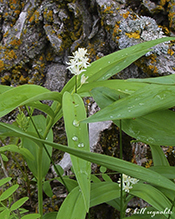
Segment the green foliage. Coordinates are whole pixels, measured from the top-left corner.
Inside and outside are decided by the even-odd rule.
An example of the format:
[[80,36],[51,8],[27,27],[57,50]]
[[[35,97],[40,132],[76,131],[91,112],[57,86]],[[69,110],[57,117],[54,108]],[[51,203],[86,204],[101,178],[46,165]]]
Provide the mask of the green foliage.
[[[149,48],[163,42],[175,39],[172,37],[166,37],[136,45],[111,54],[100,59],[91,64],[86,70],[84,74],[87,81],[83,84],[80,77],[74,76],[65,86],[61,92],[52,92],[40,86],[34,85],[24,85],[14,88],[0,85],[0,117],[6,115],[13,110],[20,106],[25,106],[27,117],[21,110],[16,119],[16,124],[8,124],[0,122],[0,136],[3,140],[7,137],[16,137],[20,139],[20,145],[19,142],[0,147],[0,152],[3,156],[3,151],[8,151],[19,153],[24,156],[28,166],[36,179],[38,188],[38,200],[39,214],[33,214],[23,215],[22,210],[20,208],[28,198],[24,197],[15,202],[8,207],[2,203],[6,200],[10,198],[18,188],[17,183],[4,191],[0,196],[0,204],[3,206],[0,209],[0,218],[11,218],[12,214],[16,217],[15,211],[18,209],[22,219],[47,218],[61,219],[74,218],[84,219],[90,207],[106,202],[121,212],[125,212],[127,204],[132,197],[136,196],[148,202],[151,206],[152,211],[162,211],[166,208],[171,209],[172,215],[164,214],[157,218],[175,218],[174,201],[175,193],[174,176],[174,167],[170,167],[160,145],[171,146],[175,144],[175,113],[168,109],[175,105],[175,99],[174,95],[175,91],[175,76],[171,75],[162,77],[146,79],[106,80],[121,71],[150,50]],[[110,119],[125,132],[137,140],[150,144],[153,160],[153,167],[147,169],[143,167],[121,159],[100,154],[90,152],[88,130],[88,125],[85,123],[94,122],[105,121]],[[76,180],[71,179],[64,175],[60,168],[55,168],[59,174],[58,181],[65,185],[69,193],[60,208],[58,212],[48,213],[43,216],[43,190],[51,198],[53,194],[49,181],[44,180],[49,169],[52,158],[52,147],[70,154]],[[122,191],[118,183],[112,181],[106,172],[106,168],[125,174],[140,180],[137,184],[133,185],[128,192]],[[68,143],[68,147],[64,145],[53,143],[53,138],[52,127],[63,115]],[[86,111],[82,97],[92,96],[100,107],[100,111],[86,119]],[[91,175],[91,169],[90,162],[101,165],[100,169],[103,182],[94,175]],[[34,116],[33,112],[35,108],[47,114],[47,118],[42,115]],[[133,214],[130,218],[152,218],[145,214]],[[40,102],[42,100],[53,100],[51,107]],[[0,179],[0,185],[1,187],[12,178]],[[122,200],[126,200],[124,204]],[[147,208],[147,212],[151,209]]]

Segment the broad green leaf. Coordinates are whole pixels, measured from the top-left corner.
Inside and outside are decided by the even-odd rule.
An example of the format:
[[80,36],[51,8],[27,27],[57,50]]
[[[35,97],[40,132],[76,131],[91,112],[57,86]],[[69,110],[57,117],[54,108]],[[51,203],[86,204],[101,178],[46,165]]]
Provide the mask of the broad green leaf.
[[168,198],[169,198],[169,201],[170,199],[173,203],[175,196],[175,192],[171,190],[160,187],[155,186],[157,187],[156,188],[160,191]]
[[164,76],[151,78],[141,78],[143,79],[135,78],[131,78],[126,81],[130,82],[147,83],[159,84],[172,85],[174,85],[175,83],[175,74],[171,74],[171,75]]
[[120,189],[119,184],[112,182],[101,182],[97,183],[92,183],[91,186],[91,194],[90,207],[91,207],[107,202],[116,198],[120,197]]
[[43,219],[56,219],[57,215],[57,212],[48,212],[50,213],[46,213],[43,217]]
[[[34,156],[34,160],[31,161],[30,159],[26,158],[26,161],[29,168],[36,178],[37,178],[38,174],[38,159],[39,147],[37,144],[30,140],[26,138],[24,138],[23,137],[22,142],[23,147],[30,151],[33,156]],[[38,131],[41,136],[44,134],[46,127],[46,120],[44,116],[42,115],[36,115],[38,116],[33,116],[32,118]],[[45,150],[43,148],[42,155],[42,177],[44,178],[48,171],[50,166],[50,160]],[[30,120],[28,130],[26,131],[36,133],[35,129],[31,121]],[[53,139],[53,137],[52,130],[48,133],[47,140],[52,141]],[[46,145],[45,145],[50,155],[52,154],[52,148]]]
[[29,214],[24,216],[20,219],[36,219],[40,218],[40,214]]
[[[76,180],[71,179],[66,176],[64,176],[63,179],[68,189],[68,191],[70,191],[74,189],[74,188],[78,186],[78,184]],[[58,181],[64,185],[64,184],[61,179],[62,178],[56,178]]]
[[146,86],[148,84],[144,83],[131,82],[127,80],[119,80],[115,79],[117,80],[98,81],[96,82],[87,83],[82,86],[78,91],[78,94],[83,97],[91,96],[92,95],[88,92],[95,88],[98,90],[99,87],[108,88],[115,90],[115,94],[116,93],[121,96],[120,97],[120,99],[122,95],[125,96],[131,94],[137,90]]
[[[123,119],[122,122],[122,128],[124,132],[133,137],[143,142],[148,144],[159,145],[164,145],[171,146],[175,144],[175,121],[175,114],[173,111],[167,110],[163,110],[165,111],[158,111],[138,118],[132,119]],[[93,97],[99,106],[99,107],[103,109],[105,107],[113,103],[115,98],[113,94],[113,90],[112,92],[108,87],[108,89],[107,93],[103,92],[105,89],[104,89],[100,87],[96,88],[91,91]],[[118,126],[119,126],[119,121],[117,120],[112,121]],[[117,97],[116,97],[117,100],[119,98]],[[113,98],[110,97],[112,96]]]
[[[72,96],[69,92],[65,92],[63,96],[63,114],[65,125],[66,133],[68,141],[68,146],[71,148],[79,149],[79,152],[84,151],[90,151],[89,140],[88,129],[86,124],[80,124],[76,122],[80,120],[86,118],[86,113],[85,109],[84,104],[81,98],[78,94],[73,94]],[[91,168],[91,164],[88,162],[77,157],[71,155],[71,159],[73,167],[76,177],[83,196],[85,205],[87,211],[87,213],[89,209],[90,197],[90,182]]]
[[169,166],[169,163],[161,147],[160,146],[150,145],[151,149],[152,156],[153,160],[153,165],[156,166],[163,166],[161,167],[165,166]]
[[28,197],[24,197],[22,198],[17,201],[11,206],[10,210],[13,211],[17,209],[23,205],[29,198]]
[[32,155],[30,151],[25,148],[19,148],[18,146],[14,145],[9,145],[1,147],[0,148],[0,152],[8,151],[15,152],[21,154],[26,158],[30,160],[34,160],[34,156]]
[[13,178],[9,177],[6,177],[8,178],[4,178],[0,180],[0,187],[8,182]]
[[53,118],[54,117],[54,113],[52,109],[48,105],[44,104],[40,103],[42,102],[36,101],[38,102],[32,102],[28,104],[27,105],[31,107],[35,108],[42,111],[43,112],[44,112],[49,115],[49,116]]
[[[126,119],[122,120],[122,130],[129,135],[137,139],[138,140],[148,144],[157,145],[171,146],[175,145],[175,122],[174,124],[175,118],[175,112],[168,110],[164,110],[162,111],[158,111],[138,118],[132,119]],[[119,122],[115,119],[114,123],[119,126]]]
[[12,88],[1,94],[0,95],[0,117],[4,116],[17,107],[21,105],[26,105],[31,102],[34,102],[40,100],[55,100],[59,102],[61,102],[61,97],[60,93],[56,92],[52,92],[45,88],[37,85],[32,85],[26,84],[28,85],[23,85],[16,87]]
[[[90,82],[101,81],[105,80],[118,73],[122,70],[127,67],[133,62],[145,54],[149,51],[148,49],[158,44],[166,41],[173,40],[175,39],[175,37],[165,37],[163,38],[154,40],[135,45],[113,53],[103,57],[98,60],[97,60],[89,65],[91,66],[86,69],[85,76],[89,77],[87,81],[90,83]],[[70,92],[74,89],[75,77],[74,75],[65,86],[61,92],[62,94],[66,91]],[[79,76],[79,80],[78,87],[80,84],[80,78]]]
[[175,179],[175,167],[173,166],[158,165],[150,167],[150,169],[164,176],[169,179]]
[[0,201],[2,201],[8,198],[18,189],[19,185],[16,184],[12,186],[3,192],[0,196]]
[[0,218],[7,219],[9,218],[10,214],[10,210],[6,208],[7,209],[3,210],[0,214]]
[[85,208],[83,196],[79,186],[78,186],[70,192],[64,201],[59,210],[57,215],[56,219],[84,219],[86,215],[86,208]]
[[169,189],[175,191],[175,187],[174,183],[161,175],[147,168],[125,161],[118,158],[113,157],[101,154],[89,152],[77,149],[71,148],[66,146],[41,139],[27,133],[12,125],[3,123],[0,122],[0,133],[3,133],[8,131],[6,130],[10,130],[10,132],[21,137],[24,137],[30,139],[38,144],[42,144],[41,143],[49,145],[52,147],[65,152],[70,153],[70,154],[81,158],[90,162],[92,162],[106,167],[112,170],[124,173],[124,174],[129,175],[135,178],[137,178],[154,185]]
[[[163,211],[166,209],[164,208],[171,209],[172,204],[169,200],[164,194],[154,187],[150,185],[146,184],[136,183],[138,184],[133,185],[133,187],[130,191],[131,194],[140,198],[144,200],[152,206],[159,211]],[[175,210],[173,210],[173,214],[171,216],[172,219],[175,218]],[[168,217],[168,215],[164,215],[167,217]]]
[[87,123],[91,122],[104,121],[110,120],[129,119],[136,118],[154,112],[158,110],[162,110],[167,109],[174,106],[175,104],[175,86],[161,85],[152,84],[148,84],[148,85],[138,90],[129,96],[126,97],[116,101],[85,120],[82,122],[87,122]]
[[46,195],[51,198],[53,195],[52,189],[49,181],[45,181],[43,184],[43,189]]
[[1,94],[11,89],[13,88],[11,86],[1,85],[0,86],[0,94]]

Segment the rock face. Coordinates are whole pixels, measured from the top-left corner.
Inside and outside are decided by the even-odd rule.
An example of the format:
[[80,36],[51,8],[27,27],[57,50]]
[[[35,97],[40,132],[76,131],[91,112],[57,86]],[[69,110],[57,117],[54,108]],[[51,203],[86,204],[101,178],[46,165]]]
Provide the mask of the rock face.
[[[69,55],[79,47],[86,47],[90,55],[90,60],[93,61],[103,56],[120,49],[145,41],[169,35],[174,35],[175,29],[175,0],[148,1],[142,0],[135,1],[125,0],[66,0],[62,1],[58,0],[47,0],[43,1],[27,0],[9,0],[11,1],[0,0],[0,84],[16,86],[19,84],[29,83],[42,84],[47,80],[46,87],[50,84],[49,80],[55,81],[54,84],[59,80],[56,90],[60,90],[66,81],[66,77],[70,75],[64,67]],[[156,47],[153,51],[145,57],[140,59],[133,65],[119,74],[120,78],[137,77],[143,77],[161,75],[175,73],[174,56],[175,46],[172,44],[163,44]],[[61,76],[57,77],[61,67]],[[57,71],[53,70],[58,67]],[[55,74],[53,77],[48,76]]]

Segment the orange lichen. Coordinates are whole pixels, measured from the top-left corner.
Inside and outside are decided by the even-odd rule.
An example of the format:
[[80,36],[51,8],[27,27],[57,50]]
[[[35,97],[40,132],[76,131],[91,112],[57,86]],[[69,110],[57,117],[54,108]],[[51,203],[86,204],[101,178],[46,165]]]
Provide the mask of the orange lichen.
[[19,46],[21,44],[21,40],[19,39],[15,39],[13,40],[9,43],[13,46]]
[[51,10],[47,11],[45,10],[43,14],[44,14],[44,18],[49,22],[53,22],[53,11]]
[[150,56],[151,62],[152,64],[156,62],[157,60],[156,59],[156,55],[152,54]]
[[128,18],[128,17],[130,13],[129,11],[127,12],[123,14],[122,13],[123,18],[126,18],[124,19]]
[[158,73],[158,71],[157,67],[153,65],[149,65],[149,67],[152,71],[154,74]]
[[168,14],[169,22],[169,27],[171,28],[173,25],[173,19],[175,16],[175,12],[171,12]]
[[168,49],[168,52],[167,52],[169,55],[173,55],[174,53],[175,52],[171,49]]
[[14,51],[12,50],[11,50],[5,54],[5,58],[9,60],[14,59],[18,58],[17,57]]
[[139,31],[134,32],[126,33],[124,34],[130,38],[140,39],[140,35]]
[[4,69],[4,63],[1,59],[0,61],[0,71],[3,71]]
[[150,168],[151,167],[153,162],[151,158],[145,165],[145,168]]

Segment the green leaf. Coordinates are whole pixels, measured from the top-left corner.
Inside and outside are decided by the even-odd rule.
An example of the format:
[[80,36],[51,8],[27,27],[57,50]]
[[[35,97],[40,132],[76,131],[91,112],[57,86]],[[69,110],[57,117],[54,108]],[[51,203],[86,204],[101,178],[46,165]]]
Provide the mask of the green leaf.
[[[78,186],[78,184],[76,180],[70,179],[66,176],[63,177],[65,183],[68,188],[69,191],[73,190],[74,188]],[[64,184],[60,178],[56,178],[58,181],[64,185]]]
[[175,167],[173,166],[169,166],[158,165],[150,167],[150,169],[164,176],[169,179],[175,179]]
[[29,198],[28,197],[24,197],[22,198],[17,201],[11,206],[10,210],[13,211],[17,209],[23,205]]
[[150,84],[138,90],[129,96],[116,101],[85,120],[82,122],[87,122],[87,123],[91,122],[104,121],[110,120],[129,119],[135,118],[154,112],[158,110],[162,110],[167,109],[174,106],[175,104],[175,86],[174,86]]
[[[130,191],[131,194],[140,198],[144,200],[152,206],[159,211],[163,211],[166,209],[164,208],[171,209],[172,204],[169,200],[164,194],[154,187],[150,185],[146,184],[136,183],[138,184],[133,185],[133,187]],[[171,218],[175,218],[175,210],[173,210],[173,215],[172,213]],[[165,216],[168,217],[168,215]]]
[[53,195],[52,189],[50,185],[50,182],[49,181],[45,181],[43,184],[43,189],[46,195],[51,198]]
[[43,217],[43,219],[56,219],[57,215],[57,212],[48,212],[50,213],[46,213]]
[[12,186],[5,191],[0,195],[0,201],[2,201],[8,198],[18,189],[19,185],[16,184]]
[[9,177],[6,177],[8,178],[4,178],[0,180],[0,187],[8,182],[13,178]]
[[[26,158],[25,157],[28,166],[31,171],[36,178],[38,177],[38,160],[39,146],[34,142],[26,138],[23,138],[22,141],[23,148],[24,148],[30,151],[30,153],[34,156],[34,160],[31,161],[30,159]],[[46,118],[42,115],[38,115],[32,117],[36,127],[38,131],[41,136],[44,134],[46,127]],[[44,178],[48,171],[50,166],[50,160],[45,150],[43,150],[42,155],[42,177]],[[27,130],[29,132],[35,133],[35,129],[33,126],[32,122],[30,120],[29,125],[29,126]],[[52,131],[51,129],[47,137],[47,141],[51,141],[53,140],[53,136]],[[45,145],[50,155],[52,154],[52,148],[48,146],[47,145],[47,144]]]
[[116,198],[120,197],[120,188],[118,184],[113,182],[101,182],[97,183],[92,183],[91,186],[91,196],[90,207],[91,207],[107,202]]
[[[113,53],[103,57],[98,60],[94,62],[87,68],[85,74],[87,78],[88,75],[88,83],[92,82],[101,81],[105,80],[118,73],[122,70],[127,67],[133,62],[145,54],[149,51],[148,49],[158,44],[166,41],[173,40],[175,39],[175,37],[165,37],[163,38],[154,40],[135,45]],[[74,89],[75,77],[72,77],[69,81],[64,87],[60,94],[62,94],[66,91],[70,92]],[[80,78],[79,76],[79,80],[78,87],[80,84]]]
[[0,213],[0,217],[4,219],[8,219],[10,215],[10,210],[6,208],[5,210]]
[[[90,151],[89,140],[88,130],[86,124],[78,124],[77,121],[81,120],[85,118],[86,118],[86,113],[85,109],[84,104],[81,98],[78,94],[73,94],[72,96],[69,92],[65,92],[63,96],[63,114],[65,125],[66,133],[68,141],[68,145],[70,148],[74,148],[79,149],[79,152],[84,151]],[[90,198],[90,181],[91,169],[91,165],[90,163],[86,161],[71,155],[71,159],[74,171],[83,196],[84,201],[87,212],[88,212],[89,208]]]
[[17,135],[21,137],[25,137],[32,140],[38,144],[39,144],[43,143],[51,146],[52,147],[62,151],[66,152],[83,159],[106,167],[112,170],[124,173],[133,177],[155,185],[175,191],[175,188],[174,183],[161,175],[147,168],[122,160],[118,158],[112,157],[106,155],[94,153],[72,148],[66,146],[41,139],[27,133],[12,125],[3,123],[0,122],[0,132],[2,133],[7,132],[7,130],[12,133],[13,131],[13,135]]
[[45,88],[37,85],[32,85],[26,84],[28,85],[23,85],[16,87],[12,88],[1,94],[0,95],[0,117],[4,116],[17,107],[21,105],[26,105],[31,102],[34,102],[40,100],[55,100],[59,102],[60,101],[61,103],[61,97],[60,93],[56,92],[52,92]]
[[[167,145],[171,146],[175,144],[175,121],[175,113],[172,111],[168,110],[164,110],[162,111],[158,111],[138,118],[132,119],[123,119],[122,122],[122,129],[124,132],[140,141],[144,142],[148,144],[159,145]],[[92,90],[91,92],[93,97],[99,106],[99,107],[103,109],[105,107],[111,104],[115,101],[115,97],[112,90],[108,88],[108,90],[105,90],[105,88],[98,87],[98,88]],[[114,123],[118,126],[119,126],[119,121],[114,119]],[[117,97],[116,97],[117,100],[119,98]],[[113,98],[110,97],[112,96]]]
[[20,219],[36,219],[40,218],[40,214],[29,214],[24,216]]
[[1,155],[1,156],[4,162],[8,162],[8,159],[6,155],[2,154]]
[[154,166],[158,166],[161,165],[162,167],[165,166],[169,166],[169,163],[161,147],[160,146],[150,145],[151,149],[152,156],[153,160],[153,164]]
[[61,206],[59,211],[58,212],[56,219],[84,219],[86,215],[86,208],[85,208],[83,196],[81,191],[80,190],[79,186],[78,186],[70,192],[66,198]]
[[42,102],[36,101],[38,102],[34,102],[27,104],[29,106],[37,109],[42,111],[43,112],[44,112],[49,115],[49,116],[53,118],[54,117],[54,113],[52,109],[50,109],[52,108],[45,104],[40,103]]
[[131,82],[127,80],[109,80],[105,81],[101,81],[93,82],[85,84],[78,90],[78,94],[83,97],[91,96],[92,95],[88,92],[95,88],[100,90],[100,87],[107,88],[109,88],[116,91],[114,92],[116,93],[112,92],[116,95],[120,95],[120,99],[123,95],[124,97],[131,94],[137,90],[146,86],[148,84],[144,83],[141,83]]
[[169,85],[174,85],[175,83],[175,75],[173,74],[165,76],[150,78],[145,78],[141,79],[137,78],[131,78],[126,81],[130,82],[147,83],[162,84]]
[[0,152],[8,151],[15,152],[21,154],[26,158],[30,160],[34,160],[34,156],[32,155],[30,151],[25,148],[19,148],[18,146],[14,145],[9,145],[1,147],[0,148]]
[[1,94],[11,89],[13,88],[11,86],[1,85],[0,86],[0,94]]
[[[138,140],[148,144],[157,145],[171,146],[175,145],[175,112],[168,110],[164,110],[162,111],[158,111],[138,118],[132,119],[126,119],[122,120],[122,130],[129,135],[137,139]],[[119,126],[119,121],[115,120],[114,123]]]

